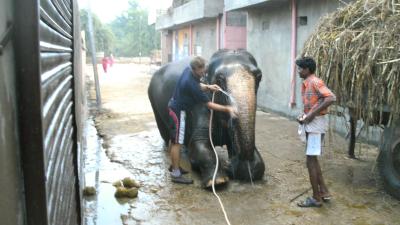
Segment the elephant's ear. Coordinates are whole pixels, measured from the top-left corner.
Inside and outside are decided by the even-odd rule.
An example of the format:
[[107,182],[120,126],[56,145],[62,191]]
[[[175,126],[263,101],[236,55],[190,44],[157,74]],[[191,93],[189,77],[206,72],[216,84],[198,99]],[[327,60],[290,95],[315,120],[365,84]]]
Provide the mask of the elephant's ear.
[[207,84],[211,84],[213,73],[212,75],[212,71],[211,73],[209,69],[208,69],[205,76],[203,78],[203,82]]
[[222,146],[228,143],[229,138],[228,134],[226,118],[225,119],[226,115],[224,113],[218,112],[214,112],[213,125],[212,133],[213,131],[213,142],[215,146]]
[[257,92],[259,85],[260,82],[262,78],[262,71],[256,66],[258,65],[250,65],[249,64],[248,69],[255,78],[256,84],[256,92]]
[[213,81],[216,71],[217,67],[222,64],[221,57],[214,57],[216,58],[212,58],[210,62],[207,66],[207,72],[206,76],[205,76],[209,84],[215,83]]

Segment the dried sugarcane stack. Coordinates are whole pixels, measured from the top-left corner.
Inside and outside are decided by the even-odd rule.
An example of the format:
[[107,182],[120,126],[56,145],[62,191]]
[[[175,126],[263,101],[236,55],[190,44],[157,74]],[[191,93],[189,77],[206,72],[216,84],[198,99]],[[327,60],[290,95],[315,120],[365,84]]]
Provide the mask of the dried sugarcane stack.
[[376,119],[377,113],[382,120],[382,112],[388,108],[391,112],[389,122],[399,117],[400,112],[400,0],[358,0],[321,19],[318,27],[305,44],[303,54],[314,57],[317,63],[317,73],[336,94],[338,105],[352,109],[357,118],[361,118],[369,124]]

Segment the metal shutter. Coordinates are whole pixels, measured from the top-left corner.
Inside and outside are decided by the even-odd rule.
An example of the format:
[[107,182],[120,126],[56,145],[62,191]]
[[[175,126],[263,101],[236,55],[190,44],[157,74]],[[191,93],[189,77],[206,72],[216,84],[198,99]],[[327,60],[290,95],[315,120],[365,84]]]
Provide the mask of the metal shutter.
[[[78,224],[80,219],[78,189],[76,130],[74,102],[74,71],[73,67],[74,45],[73,32],[74,34],[73,13],[74,0],[33,0],[27,1],[19,0],[16,4],[16,17],[27,17],[17,19],[17,25],[20,25],[16,34],[17,54],[17,67],[19,71],[20,91],[20,120],[21,135],[27,137],[27,141],[23,140],[21,146],[24,167],[27,212],[28,224],[36,224],[67,225]],[[31,27],[25,23],[31,24]]]

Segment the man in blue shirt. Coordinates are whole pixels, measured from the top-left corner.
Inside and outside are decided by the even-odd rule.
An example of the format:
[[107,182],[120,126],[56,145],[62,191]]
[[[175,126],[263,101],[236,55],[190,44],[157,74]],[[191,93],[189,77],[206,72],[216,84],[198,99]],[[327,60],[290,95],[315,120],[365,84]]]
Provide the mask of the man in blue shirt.
[[229,113],[232,117],[236,117],[236,110],[232,107],[218,104],[211,102],[207,95],[203,91],[211,91],[215,92],[221,89],[217,84],[211,85],[200,83],[200,78],[205,75],[205,60],[202,58],[197,56],[192,59],[189,67],[186,68],[182,74],[178,82],[173,96],[169,102],[168,107],[169,107],[170,125],[170,140],[171,138],[170,155],[172,164],[171,175],[171,180],[176,183],[190,184],[194,181],[181,175],[186,171],[182,171],[179,166],[180,156],[180,146],[184,143],[185,121],[186,112],[191,110],[197,103],[205,103],[209,109]]

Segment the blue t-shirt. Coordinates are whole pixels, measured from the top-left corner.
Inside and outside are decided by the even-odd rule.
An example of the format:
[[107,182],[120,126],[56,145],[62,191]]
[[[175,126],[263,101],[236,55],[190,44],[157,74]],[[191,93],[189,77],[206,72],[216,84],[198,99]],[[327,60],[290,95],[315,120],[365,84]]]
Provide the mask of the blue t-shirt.
[[183,72],[178,82],[173,95],[168,105],[171,108],[176,112],[185,111],[191,110],[196,104],[201,103],[206,103],[210,101],[207,95],[201,90],[200,85],[200,80],[193,74],[191,69],[188,66]]

